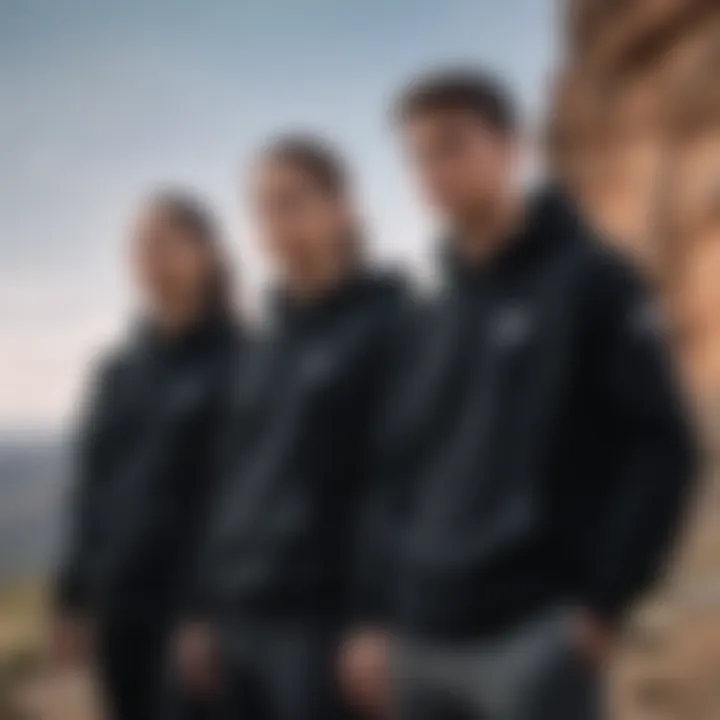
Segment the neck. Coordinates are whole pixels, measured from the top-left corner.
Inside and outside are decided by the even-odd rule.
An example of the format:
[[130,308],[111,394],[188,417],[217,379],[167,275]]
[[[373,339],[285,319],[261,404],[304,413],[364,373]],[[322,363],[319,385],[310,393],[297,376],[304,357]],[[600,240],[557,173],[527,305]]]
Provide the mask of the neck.
[[168,338],[172,338],[180,336],[189,330],[201,320],[204,314],[204,308],[199,304],[193,303],[183,307],[169,308],[155,315],[155,323],[161,334]]
[[481,263],[511,239],[521,229],[524,218],[524,202],[521,194],[514,194],[495,204],[490,212],[479,212],[470,214],[457,224],[456,240],[458,252],[462,259],[473,264]]
[[321,297],[341,285],[353,270],[353,260],[344,254],[338,254],[337,256],[329,257],[304,268],[300,271],[287,273],[285,281],[289,296],[294,300],[302,304],[312,303],[316,298]]

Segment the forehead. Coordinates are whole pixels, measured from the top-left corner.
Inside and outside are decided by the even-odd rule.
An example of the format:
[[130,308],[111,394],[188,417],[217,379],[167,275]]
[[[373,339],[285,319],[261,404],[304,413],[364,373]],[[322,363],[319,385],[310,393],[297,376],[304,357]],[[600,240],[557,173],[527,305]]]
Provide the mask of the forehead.
[[312,189],[316,185],[306,170],[293,163],[281,158],[266,158],[258,163],[253,176],[255,189],[261,193],[274,192],[292,188]]
[[254,169],[254,177],[260,182],[270,182],[289,177],[292,178],[301,175],[300,169],[295,165],[281,158],[275,157],[263,157],[256,162]]
[[473,138],[480,141],[502,144],[507,141],[508,137],[502,133],[473,109],[457,107],[422,111],[406,119],[402,124],[403,135],[412,142],[420,142],[438,137],[461,136],[466,139]]
[[167,208],[157,203],[146,203],[138,212],[133,220],[133,226],[137,233],[141,235],[148,234],[164,229],[168,228],[174,224],[174,218]]

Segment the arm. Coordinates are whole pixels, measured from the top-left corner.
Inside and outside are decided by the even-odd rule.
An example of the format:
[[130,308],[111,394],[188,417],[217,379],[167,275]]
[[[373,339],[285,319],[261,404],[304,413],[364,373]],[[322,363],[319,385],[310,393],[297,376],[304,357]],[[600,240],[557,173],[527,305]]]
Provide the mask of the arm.
[[409,490],[401,480],[402,476],[398,461],[397,423],[396,412],[405,384],[404,379],[412,353],[417,311],[405,296],[392,313],[388,313],[378,365],[378,398],[368,452],[369,458],[359,498],[350,592],[351,615],[349,628],[338,657],[338,678],[345,698],[355,707],[369,714],[380,716],[387,714],[389,703],[387,632],[392,613],[393,578],[397,567],[397,539],[405,516]]
[[616,458],[592,539],[584,601],[593,613],[607,621],[619,618],[634,599],[648,588],[660,572],[678,528],[696,466],[696,455],[690,425],[662,325],[652,296],[635,272],[616,259],[607,257],[597,270],[591,284],[595,308],[593,330],[597,335],[597,384],[603,397],[608,421],[615,430]]
[[215,523],[225,500],[223,490],[232,478],[233,460],[238,453],[236,448],[239,433],[232,409],[231,397],[234,389],[231,382],[226,382],[224,396],[220,398],[204,429],[202,447],[203,460],[200,464],[204,469],[203,476],[197,484],[196,493],[188,509],[186,565],[180,587],[179,604],[187,620],[212,616],[213,604],[207,585],[207,573],[213,562],[214,549],[213,544]]
[[408,489],[402,479],[401,454],[398,445],[397,409],[401,402],[418,322],[418,310],[410,298],[404,296],[388,314],[378,366],[378,398],[368,454],[367,472],[359,499],[360,510],[357,526],[352,593],[353,621],[359,625],[382,625],[387,621],[391,610],[392,580],[395,568],[397,538],[408,499]]
[[71,492],[67,542],[56,581],[55,596],[57,609],[67,615],[87,615],[92,609],[92,578],[95,558],[104,535],[105,519],[97,493],[103,481],[103,454],[108,450],[102,430],[103,419],[112,401],[113,389],[117,373],[115,363],[106,362],[96,373],[83,408],[83,415],[77,435],[74,457],[74,481]]
[[238,401],[238,396],[247,394],[247,388],[254,388],[256,384],[256,370],[265,358],[264,349],[258,338],[243,331],[239,333],[223,364],[211,421],[206,428],[205,459],[201,501],[197,504],[193,524],[193,535],[185,574],[181,588],[180,607],[182,618],[185,622],[206,621],[213,617],[216,609],[215,582],[217,548],[220,519],[226,514],[226,506],[232,498],[233,488],[238,481],[237,471],[245,451],[249,435],[243,400]]

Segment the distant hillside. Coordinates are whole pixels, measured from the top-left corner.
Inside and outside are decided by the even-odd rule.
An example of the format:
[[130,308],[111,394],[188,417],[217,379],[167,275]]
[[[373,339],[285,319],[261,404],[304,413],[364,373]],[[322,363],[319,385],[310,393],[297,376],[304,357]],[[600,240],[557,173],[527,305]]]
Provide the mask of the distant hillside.
[[41,574],[49,569],[55,555],[62,512],[64,490],[68,473],[68,454],[66,442],[56,436],[24,433],[20,435],[3,432],[0,436],[0,583]]

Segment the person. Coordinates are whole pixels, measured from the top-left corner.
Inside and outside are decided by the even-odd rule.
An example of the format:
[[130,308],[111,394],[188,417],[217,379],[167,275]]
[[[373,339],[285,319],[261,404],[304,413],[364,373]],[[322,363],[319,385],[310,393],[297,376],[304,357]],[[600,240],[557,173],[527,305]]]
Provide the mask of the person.
[[335,679],[336,644],[349,613],[349,571],[355,546],[356,508],[372,453],[375,419],[382,404],[384,371],[393,319],[402,303],[403,283],[394,273],[371,268],[347,167],[327,142],[312,136],[288,135],[271,142],[260,156],[253,178],[252,193],[264,250],[277,271],[279,287],[269,310],[268,328],[249,361],[236,400],[236,447],[198,580],[196,603],[179,635],[178,666],[187,688],[200,698],[213,698],[221,716],[289,720],[329,718],[339,711]]
[[356,570],[362,598],[342,654],[341,673],[346,691],[358,706],[378,716],[423,719],[458,717],[501,720],[589,719],[600,715],[600,676],[628,607],[661,570],[679,519],[695,463],[692,435],[665,342],[660,316],[646,280],[607,244],[597,240],[562,188],[549,186],[526,198],[522,182],[518,112],[503,85],[480,71],[459,69],[420,79],[399,100],[398,124],[419,181],[446,227],[439,293],[422,306],[396,376],[403,387],[386,420],[364,555]]
[[228,387],[244,347],[244,337],[232,313],[229,273],[216,220],[202,202],[182,190],[168,189],[153,195],[142,207],[132,237],[132,269],[143,303],[141,320],[122,344],[101,360],[86,408],[80,439],[68,545],[55,588],[57,620],[53,637],[57,662],[65,665],[95,662],[109,716],[121,720],[142,720],[156,716],[164,682],[167,640],[188,585],[188,574],[204,527],[217,473],[218,434],[224,422]]

